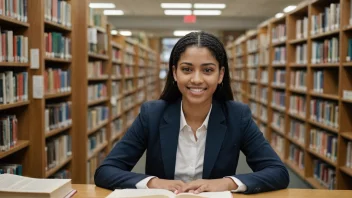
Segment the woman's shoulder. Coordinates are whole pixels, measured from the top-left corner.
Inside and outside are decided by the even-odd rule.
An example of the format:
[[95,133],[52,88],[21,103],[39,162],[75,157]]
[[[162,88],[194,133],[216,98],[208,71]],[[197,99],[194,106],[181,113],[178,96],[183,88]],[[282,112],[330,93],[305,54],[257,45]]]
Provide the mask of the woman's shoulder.
[[248,105],[244,103],[236,101],[228,100],[230,101],[226,101],[226,103],[225,103],[227,108],[231,111],[242,111],[248,107]]
[[148,112],[152,111],[156,112],[154,111],[160,111],[164,109],[168,106],[168,103],[166,101],[162,100],[148,100],[150,101],[143,102],[142,105],[141,110],[144,111],[148,111]]

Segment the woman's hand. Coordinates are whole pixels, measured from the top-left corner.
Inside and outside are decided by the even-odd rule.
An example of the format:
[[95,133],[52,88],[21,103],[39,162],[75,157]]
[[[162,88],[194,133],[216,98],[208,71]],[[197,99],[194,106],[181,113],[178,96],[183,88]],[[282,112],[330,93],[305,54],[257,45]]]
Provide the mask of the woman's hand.
[[182,190],[186,185],[183,181],[179,180],[168,180],[156,178],[153,178],[148,182],[147,187],[150,188],[164,189],[169,190],[175,193],[176,194],[183,192]]
[[230,178],[224,178],[220,179],[213,179],[209,180],[201,179],[193,181],[189,183],[183,188],[182,187],[182,192],[188,192],[197,194],[203,192],[214,192],[221,191],[236,190],[238,187],[236,183]]

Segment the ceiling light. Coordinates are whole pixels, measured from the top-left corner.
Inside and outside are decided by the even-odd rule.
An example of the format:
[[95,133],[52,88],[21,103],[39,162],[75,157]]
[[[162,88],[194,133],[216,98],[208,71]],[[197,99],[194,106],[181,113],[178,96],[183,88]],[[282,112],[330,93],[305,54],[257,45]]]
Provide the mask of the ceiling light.
[[291,11],[295,9],[297,6],[293,5],[291,5],[287,6],[285,9],[284,7],[284,12],[286,13]]
[[226,4],[207,4],[199,3],[195,3],[194,6],[194,8],[203,9],[222,9],[226,8]]
[[282,13],[277,13],[275,16],[275,18],[280,18],[284,16],[284,14]]
[[111,3],[90,3],[89,6],[91,8],[99,8],[104,9],[111,8],[115,8],[115,4]]
[[164,8],[184,8],[182,9],[187,8],[192,8],[192,4],[190,3],[161,3],[161,7]]
[[119,31],[120,34],[124,36],[131,36],[132,35],[131,31]]
[[104,15],[124,15],[124,12],[121,10],[104,10]]
[[165,15],[191,15],[192,13],[192,11],[190,10],[166,10],[164,11]]
[[194,10],[193,13],[195,15],[221,15],[221,11],[219,10]]
[[117,35],[118,33],[118,31],[116,30],[111,30],[111,35]]
[[198,32],[198,30],[177,30],[173,32],[174,36],[184,36],[189,33],[194,32]]

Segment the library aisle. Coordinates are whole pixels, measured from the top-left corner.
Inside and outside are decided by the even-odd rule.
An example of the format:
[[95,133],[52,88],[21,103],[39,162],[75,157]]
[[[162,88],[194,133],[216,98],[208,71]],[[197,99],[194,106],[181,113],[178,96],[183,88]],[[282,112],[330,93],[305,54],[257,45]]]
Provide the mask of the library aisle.
[[[94,172],[114,146],[124,135],[138,114],[143,102],[158,99],[165,85],[168,68],[168,57],[179,36],[174,36],[170,38],[122,35],[116,22],[111,22],[101,9],[92,8],[90,0],[0,0],[0,172],[39,178],[71,178],[73,184],[94,184]],[[252,112],[253,119],[287,167],[312,188],[352,190],[352,0],[304,0],[291,10],[256,24],[251,28],[243,27],[241,31],[235,31],[232,40],[224,40],[229,61],[232,90],[236,101],[248,104]]]

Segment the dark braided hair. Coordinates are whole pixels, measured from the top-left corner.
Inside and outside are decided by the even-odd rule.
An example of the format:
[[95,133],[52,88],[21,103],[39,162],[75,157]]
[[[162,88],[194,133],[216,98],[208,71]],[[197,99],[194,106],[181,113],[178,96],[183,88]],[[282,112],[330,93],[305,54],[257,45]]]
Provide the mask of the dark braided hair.
[[224,75],[222,85],[217,87],[216,91],[214,92],[213,97],[216,101],[222,102],[230,100],[233,100],[233,96],[230,83],[230,79],[227,54],[224,47],[220,40],[213,35],[205,32],[191,32],[178,40],[172,50],[169,61],[169,71],[167,76],[167,80],[163,91],[160,97],[160,99],[164,100],[171,103],[176,101],[182,97],[182,95],[177,86],[174,79],[173,75],[172,66],[175,66],[177,69],[177,64],[183,52],[185,52],[186,48],[190,46],[205,47],[209,50],[219,63],[219,69],[224,66]]

